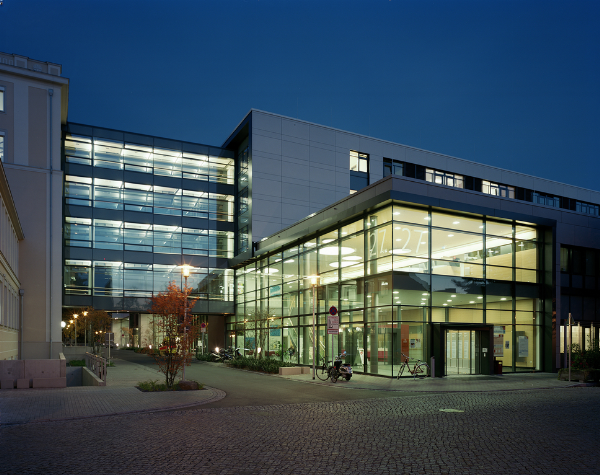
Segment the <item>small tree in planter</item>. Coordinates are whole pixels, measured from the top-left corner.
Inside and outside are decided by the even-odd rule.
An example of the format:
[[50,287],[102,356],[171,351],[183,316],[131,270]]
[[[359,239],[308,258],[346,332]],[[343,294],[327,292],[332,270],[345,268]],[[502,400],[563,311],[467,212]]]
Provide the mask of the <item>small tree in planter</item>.
[[163,338],[162,344],[159,346],[160,354],[151,353],[160,370],[165,376],[165,381],[168,388],[172,388],[178,373],[186,366],[190,365],[193,355],[191,349],[193,342],[197,339],[198,329],[194,322],[190,311],[196,299],[188,298],[192,288],[187,287],[182,290],[172,281],[168,286],[166,293],[162,292],[151,298],[152,305],[151,312],[157,317],[156,326],[157,333],[161,334]]

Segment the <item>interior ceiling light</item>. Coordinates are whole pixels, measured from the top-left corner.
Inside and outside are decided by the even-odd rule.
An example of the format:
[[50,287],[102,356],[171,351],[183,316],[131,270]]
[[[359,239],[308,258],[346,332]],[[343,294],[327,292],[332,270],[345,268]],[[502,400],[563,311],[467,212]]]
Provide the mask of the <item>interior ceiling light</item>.
[[284,261],[284,263],[293,263],[294,261],[293,259],[289,259],[289,260]]
[[400,212],[397,212],[397,211],[392,214],[394,215],[400,215]]
[[335,240],[333,239],[325,239],[321,242],[324,244],[330,243],[331,242]]
[[356,261],[362,260],[362,257],[358,256],[346,256],[341,258],[343,259],[341,260]]
[[468,303],[473,304],[475,303],[475,301],[471,301]]
[[355,252],[354,248],[348,247],[343,247],[339,248],[339,251],[337,246],[330,246],[320,249],[319,253],[325,255],[338,255],[339,252],[342,255],[350,254],[354,252]]
[[457,296],[455,295],[451,295],[452,298],[455,298]]
[[394,249],[390,251],[393,254],[406,254],[411,252],[411,249]]
[[448,237],[454,237],[454,235],[452,234],[448,234]]
[[480,296],[476,298],[481,299],[484,297]]
[[[347,267],[353,265],[353,262],[341,262],[341,267]],[[333,262],[328,265],[334,268],[338,268],[340,267],[340,263],[337,262]]]

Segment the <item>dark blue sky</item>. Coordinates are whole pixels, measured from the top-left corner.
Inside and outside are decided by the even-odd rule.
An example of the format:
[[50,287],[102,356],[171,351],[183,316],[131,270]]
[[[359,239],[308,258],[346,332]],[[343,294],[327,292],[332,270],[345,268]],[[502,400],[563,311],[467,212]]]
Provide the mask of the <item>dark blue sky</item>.
[[390,0],[248,1],[58,0],[6,0],[0,11],[0,50],[63,64],[63,75],[71,79],[69,121],[216,145],[220,145],[251,107],[496,166],[600,190],[600,1]]

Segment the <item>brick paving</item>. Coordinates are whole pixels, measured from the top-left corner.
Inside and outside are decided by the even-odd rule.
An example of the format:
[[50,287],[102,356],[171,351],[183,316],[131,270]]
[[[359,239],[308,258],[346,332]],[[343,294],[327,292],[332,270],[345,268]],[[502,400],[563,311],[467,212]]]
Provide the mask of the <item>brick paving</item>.
[[139,381],[156,380],[162,381],[164,377],[155,369],[122,360],[115,360],[116,367],[108,368],[107,387],[72,387],[57,389],[0,390],[0,425],[93,417],[180,408],[213,402],[225,397],[225,392],[215,388],[209,388],[199,391],[188,391],[144,393],[134,387]]
[[[156,474],[259,475],[282,474],[517,474],[597,474],[600,463],[600,410],[600,387],[543,390],[412,394],[401,397],[334,402],[222,408],[139,414],[77,420],[0,427],[0,465],[4,474]],[[446,408],[464,412],[445,412]]]

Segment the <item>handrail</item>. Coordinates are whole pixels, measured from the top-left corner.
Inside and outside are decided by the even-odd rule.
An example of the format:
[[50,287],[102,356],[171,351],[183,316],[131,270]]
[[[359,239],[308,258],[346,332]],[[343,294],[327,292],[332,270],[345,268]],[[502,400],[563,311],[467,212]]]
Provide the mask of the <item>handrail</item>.
[[106,359],[88,352],[86,352],[85,355],[86,368],[93,372],[93,374],[106,383],[107,369],[107,363]]

